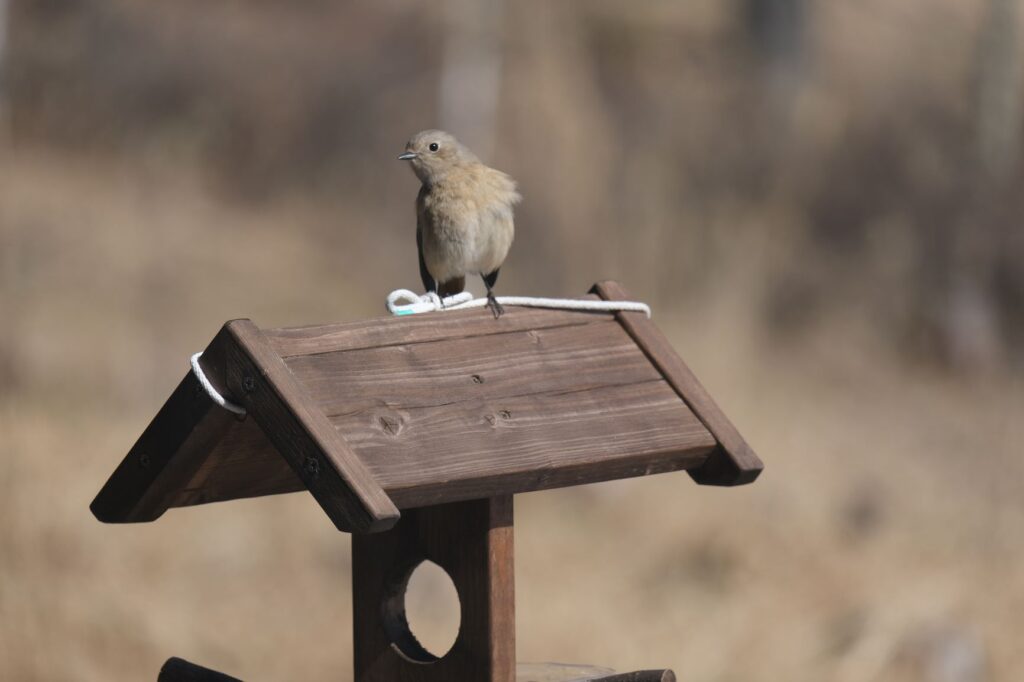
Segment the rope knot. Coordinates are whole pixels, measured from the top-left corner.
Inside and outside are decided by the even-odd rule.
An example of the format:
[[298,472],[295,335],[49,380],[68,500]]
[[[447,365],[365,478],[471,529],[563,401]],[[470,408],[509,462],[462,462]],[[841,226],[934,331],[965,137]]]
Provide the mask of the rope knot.
[[469,292],[462,292],[442,299],[436,292],[427,292],[421,296],[409,290],[399,289],[390,293],[387,298],[387,308],[392,314],[397,316],[445,310],[460,306],[471,301],[473,297]]
[[[400,316],[427,312],[448,311],[460,309],[483,307],[489,302],[487,298],[474,299],[471,293],[464,291],[442,299],[434,292],[428,292],[422,295],[406,289],[399,289],[390,293],[387,298],[387,308],[393,315]],[[495,299],[503,305],[600,312],[640,312],[651,318],[651,308],[645,303],[633,301],[614,301],[514,296],[500,296]]]

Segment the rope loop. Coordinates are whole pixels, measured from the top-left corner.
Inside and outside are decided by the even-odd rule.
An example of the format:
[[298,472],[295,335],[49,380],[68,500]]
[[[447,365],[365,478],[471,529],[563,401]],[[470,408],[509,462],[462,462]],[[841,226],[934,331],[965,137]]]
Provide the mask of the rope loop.
[[[387,298],[387,309],[392,315],[400,316],[430,312],[448,311],[484,307],[488,302],[487,297],[474,299],[470,293],[465,291],[442,299],[434,291],[419,295],[407,289],[399,289],[390,293]],[[652,310],[644,302],[628,301],[586,300],[576,299],[512,296],[500,296],[495,299],[502,305],[603,312],[642,312],[650,319]]]
[[[396,289],[387,296],[387,308],[392,315],[400,316],[430,312],[436,312],[486,307],[488,298],[474,298],[468,291],[442,298],[432,291],[421,295],[406,289]],[[500,305],[601,312],[642,312],[650,319],[652,310],[646,303],[633,301],[614,301],[512,296],[495,297]],[[208,395],[218,406],[242,416],[247,414],[246,409],[221,395],[207,378],[199,362],[202,352],[191,355],[190,362],[192,371]]]
[[199,362],[202,352],[198,352],[191,356],[190,361],[193,373],[211,399],[220,406],[236,414],[244,416],[248,413],[245,408],[230,401],[220,394],[214,387],[205,374]]

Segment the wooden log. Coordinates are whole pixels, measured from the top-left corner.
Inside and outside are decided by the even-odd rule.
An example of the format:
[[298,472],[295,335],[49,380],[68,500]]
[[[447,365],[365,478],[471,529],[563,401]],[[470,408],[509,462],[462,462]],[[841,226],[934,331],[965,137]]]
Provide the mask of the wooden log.
[[192,663],[176,657],[172,657],[165,662],[160,671],[157,682],[242,682],[238,679]]
[[676,676],[672,670],[664,669],[654,669],[617,674],[605,677],[595,678],[590,682],[676,682]]

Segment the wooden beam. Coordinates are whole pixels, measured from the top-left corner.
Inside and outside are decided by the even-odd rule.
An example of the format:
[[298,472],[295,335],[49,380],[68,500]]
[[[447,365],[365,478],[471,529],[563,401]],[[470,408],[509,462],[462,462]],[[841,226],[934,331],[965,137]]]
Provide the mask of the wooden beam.
[[715,440],[662,379],[652,381],[566,392],[491,399],[457,405],[394,410],[386,407],[333,419],[400,509],[491,495],[516,493],[653,474],[701,466],[715,447]]
[[[447,682],[457,680],[480,682],[515,682],[514,578],[512,496],[493,498],[409,510],[390,532],[352,536],[352,557],[355,682]],[[447,572],[458,592],[461,618],[458,636],[450,651],[439,658],[422,647],[408,627],[404,609],[405,590],[411,573],[423,560],[431,560]]]
[[676,682],[676,677],[673,671],[668,669],[652,669],[612,675],[598,678],[594,678],[591,682]]
[[614,320],[611,313],[560,310],[509,306],[499,320],[485,314],[479,309],[473,309],[379,318],[352,322],[264,330],[264,334],[275,351],[284,358],[295,356],[445,340],[457,341],[465,338],[588,324]]
[[176,657],[172,657],[165,662],[158,675],[157,682],[241,682],[241,680],[213,670],[197,665]]
[[[701,467],[687,471],[700,484],[729,486],[749,483],[755,480],[763,469],[763,464],[673,348],[664,335],[643,313],[621,312],[616,315],[621,324],[718,442],[719,448]],[[595,284],[591,291],[606,300],[627,300],[631,297],[618,282],[606,281]]]
[[[231,428],[236,421],[236,416],[217,405],[211,400],[191,371],[182,380],[106,483],[89,507],[98,520],[109,523],[153,521],[175,504],[175,499],[204,461],[207,454]],[[202,363],[209,370],[223,359],[223,338],[220,334],[209,345],[203,355]]]
[[224,328],[232,343],[226,346],[225,382],[230,395],[244,406],[273,444],[286,460],[329,517],[340,530],[351,532],[377,532],[391,527],[400,518],[398,509],[320,409],[316,406],[260,331],[249,319],[229,321]]

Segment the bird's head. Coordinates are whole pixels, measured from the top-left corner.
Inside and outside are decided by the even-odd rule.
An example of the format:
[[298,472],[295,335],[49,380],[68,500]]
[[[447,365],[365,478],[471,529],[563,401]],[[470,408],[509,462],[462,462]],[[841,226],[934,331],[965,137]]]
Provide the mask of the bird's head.
[[399,160],[409,161],[414,172],[423,184],[431,185],[439,181],[452,169],[465,164],[478,162],[477,158],[451,134],[437,130],[425,130],[414,135],[407,144],[404,152],[398,156]]

